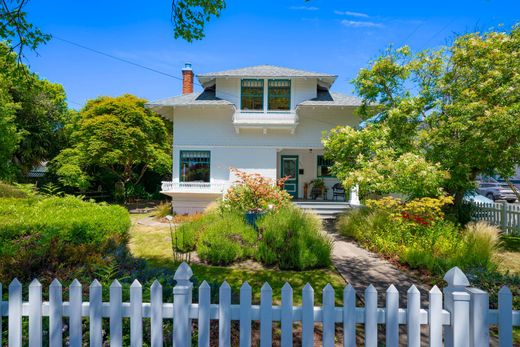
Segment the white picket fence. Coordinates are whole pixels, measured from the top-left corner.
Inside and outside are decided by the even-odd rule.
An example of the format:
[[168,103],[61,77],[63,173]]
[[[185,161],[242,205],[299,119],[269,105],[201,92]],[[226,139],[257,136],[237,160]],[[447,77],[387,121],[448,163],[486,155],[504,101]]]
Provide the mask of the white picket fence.
[[[136,279],[130,287],[130,302],[122,302],[122,285],[116,280],[110,287],[110,302],[102,302],[102,285],[96,280],[89,286],[89,302],[83,301],[81,284],[75,280],[69,287],[69,302],[62,301],[62,285],[55,279],[49,287],[49,301],[42,302],[42,285],[36,280],[29,285],[28,302],[22,301],[22,284],[15,279],[9,286],[7,303],[0,300],[0,317],[8,316],[8,347],[19,347],[27,340],[30,347],[43,346],[42,317],[49,317],[48,346],[63,346],[64,321],[68,326],[68,345],[78,347],[83,344],[82,317],[88,317],[90,346],[96,347],[104,345],[102,319],[109,319],[109,330],[104,338],[109,337],[111,347],[123,345],[123,318],[130,317],[130,346],[137,347],[143,345],[143,318],[150,318],[151,339],[145,342],[154,347],[163,346],[164,321],[173,322],[173,346],[183,347],[192,345],[193,321],[197,321],[198,346],[210,346],[210,320],[218,320],[218,346],[231,346],[231,321],[239,321],[240,346],[252,346],[252,321],[260,321],[260,346],[271,346],[273,341],[273,322],[280,322],[281,346],[293,346],[293,324],[300,321],[302,334],[301,339],[303,346],[313,346],[315,342],[315,324],[322,325],[322,341],[316,341],[326,347],[335,346],[335,328],[338,323],[343,328],[343,346],[356,346],[356,325],[364,325],[364,342],[366,346],[376,347],[382,341],[378,341],[378,325],[385,325],[385,346],[399,346],[399,326],[406,326],[408,346],[421,346],[421,326],[428,326],[428,346],[437,347],[444,346],[452,347],[489,346],[491,326],[498,326],[500,346],[512,346],[512,328],[520,325],[520,311],[512,311],[512,293],[506,286],[501,289],[498,296],[498,310],[489,309],[488,294],[482,290],[471,288],[465,275],[458,268],[454,268],[445,275],[448,286],[442,292],[435,286],[429,293],[429,307],[421,308],[420,293],[414,285],[407,292],[407,308],[399,308],[399,294],[394,285],[387,289],[385,307],[378,307],[377,290],[371,285],[364,292],[364,307],[356,307],[356,292],[350,284],[343,290],[343,306],[335,306],[335,290],[328,284],[322,291],[322,306],[314,307],[314,289],[308,284],[302,289],[302,306],[293,306],[293,289],[286,283],[281,290],[281,305],[273,306],[271,287],[266,283],[261,287],[260,305],[252,305],[252,289],[246,281],[240,289],[240,304],[231,304],[231,287],[225,281],[219,288],[219,304],[211,304],[210,286],[204,281],[198,289],[199,298],[198,303],[192,303],[193,284],[190,280],[193,272],[185,262],[176,271],[173,303],[163,303],[163,289],[157,281],[150,288],[150,303],[142,303],[142,287]],[[22,319],[28,315],[28,331],[22,331]],[[2,329],[0,318],[0,346],[4,346],[6,341],[1,341]]]
[[474,220],[480,220],[487,221],[501,228],[503,232],[508,234],[512,233],[516,233],[520,234],[520,205],[509,204],[505,202],[499,203],[494,203],[472,202],[474,208],[473,217]]

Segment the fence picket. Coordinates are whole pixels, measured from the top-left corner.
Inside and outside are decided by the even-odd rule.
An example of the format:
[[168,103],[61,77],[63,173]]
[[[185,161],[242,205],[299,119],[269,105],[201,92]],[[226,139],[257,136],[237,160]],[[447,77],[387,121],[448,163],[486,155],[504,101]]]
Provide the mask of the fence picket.
[[10,284],[8,290],[8,312],[9,316],[8,321],[8,339],[9,347],[22,347],[22,286],[20,282],[15,278]]
[[63,336],[62,332],[63,328],[63,317],[62,286],[60,282],[56,279],[54,279],[51,284],[49,288],[49,307],[50,305],[49,314],[49,345],[58,347],[62,346]]
[[110,287],[110,347],[122,347],[122,287],[117,279],[113,281]]
[[323,303],[323,341],[322,345],[325,347],[334,347],[335,333],[335,292],[333,288],[330,284],[327,284],[322,293],[323,297],[322,301]]
[[198,324],[198,347],[209,347],[210,339],[210,309],[211,289],[209,285],[205,280],[199,287],[199,301]]
[[428,313],[429,333],[429,347],[442,347],[442,305],[443,307],[442,299],[442,293],[439,288],[435,285],[429,292],[429,309]]
[[399,323],[398,319],[399,301],[399,293],[394,285],[390,285],[386,292],[386,308],[385,312],[386,332],[386,347],[397,347],[399,344]]
[[291,286],[286,282],[282,288],[281,293],[282,294],[281,301],[281,346],[292,346],[293,344],[293,290]]
[[71,347],[81,347],[82,345],[82,290],[82,286],[80,282],[75,278],[69,287],[69,298],[70,302],[69,317],[69,338]]
[[308,282],[302,290],[302,347],[310,347],[314,346],[314,290]]
[[131,347],[142,347],[143,343],[143,331],[142,318],[143,314],[142,295],[142,285],[137,279],[133,281],[130,287],[130,310],[131,314],[130,321],[130,341]]
[[251,323],[252,319],[251,315],[252,293],[252,289],[246,280],[243,284],[240,290],[240,347],[247,347],[251,346]]
[[[231,287],[225,281],[219,289],[219,305],[211,305],[211,288],[205,280],[199,288],[198,303],[192,303],[193,284],[191,280],[192,272],[188,265],[184,264],[176,271],[173,303],[163,303],[162,285],[155,280],[150,289],[150,303],[143,303],[141,285],[136,279],[130,287],[130,302],[122,302],[123,290],[121,285],[116,279],[109,288],[110,302],[102,302],[102,285],[95,279],[89,287],[89,302],[82,303],[82,286],[76,279],[69,285],[69,302],[63,302],[63,287],[56,278],[49,287],[49,302],[43,302],[41,284],[34,279],[28,287],[28,302],[23,302],[23,287],[16,278],[9,285],[7,302],[2,302],[2,288],[0,284],[0,323],[2,316],[8,316],[7,346],[12,347],[49,345],[61,347],[66,341],[71,347],[79,347],[87,343],[94,347],[100,347],[110,342],[110,346],[122,346],[123,317],[130,317],[130,346],[139,347],[143,346],[143,317],[150,317],[151,331],[151,346],[163,347],[163,318],[173,319],[173,346],[190,346],[192,337],[191,319],[198,319],[198,346],[210,346],[210,324],[212,319],[219,321],[219,346],[231,346],[231,321],[240,321],[240,347],[250,347],[252,341],[251,326],[253,319],[260,324],[260,346],[269,346],[273,345],[273,322],[281,322],[281,346],[293,345],[293,320],[301,320],[303,346],[314,346],[314,326],[316,322],[322,322],[322,346],[327,347],[335,346],[335,323],[343,322],[343,345],[349,347],[356,346],[356,328],[358,323],[364,325],[365,346],[378,346],[378,324],[386,324],[386,346],[395,347],[399,345],[399,322],[407,327],[408,347],[421,347],[421,321],[429,327],[429,347],[455,346],[460,347],[483,347],[489,344],[489,327],[491,323],[499,328],[499,346],[511,346],[513,342],[513,327],[520,325],[520,312],[513,310],[513,295],[507,286],[502,287],[498,294],[498,309],[489,309],[489,294],[479,289],[470,287],[470,282],[462,271],[456,267],[450,270],[444,277],[448,285],[444,289],[444,294],[435,286],[429,291],[429,310],[421,311],[420,291],[413,284],[407,292],[407,309],[399,309],[399,293],[393,284],[387,289],[385,307],[378,309],[377,289],[371,285],[365,289],[363,307],[356,308],[356,292],[350,284],[343,289],[343,305],[341,309],[335,307],[335,291],[329,283],[322,290],[322,308],[314,307],[314,289],[307,283],[302,290],[302,305],[298,308],[293,307],[293,290],[287,282],[283,285],[281,305],[273,307],[272,288],[265,282],[260,291],[260,306],[252,306],[252,287],[245,281],[240,290],[240,305],[231,305]],[[88,341],[82,341],[82,319],[89,316],[90,333]],[[49,338],[43,341],[43,319],[49,317]],[[69,339],[64,341],[63,317],[69,317]],[[110,331],[105,337],[103,329],[105,317],[110,319]],[[28,317],[28,332],[22,327],[23,317]],[[2,329],[0,325],[0,346],[5,345],[1,338]]]
[[267,347],[272,346],[272,289],[267,282],[262,286],[261,291],[260,314],[260,327],[261,347]]
[[100,283],[95,279],[90,286],[89,290],[89,294],[90,330],[90,347],[102,347],[102,287]]
[[42,347],[42,287],[40,282],[36,279],[34,279],[29,286],[29,347]]
[[503,286],[498,293],[498,315],[499,337],[499,345],[502,347],[508,346],[512,346],[513,341],[512,340],[512,294],[510,290],[507,286]]
[[412,285],[407,293],[407,319],[408,347],[420,347],[421,343],[420,320],[420,293],[416,286]]
[[365,346],[370,347],[377,347],[378,336],[377,329],[377,290],[373,285],[369,285],[365,291]]
[[219,347],[226,347],[231,345],[230,339],[231,317],[231,288],[225,280],[219,289],[219,304],[218,308],[219,326]]
[[163,292],[161,284],[156,280],[152,284],[150,288],[151,320],[150,318],[151,329],[151,347],[163,347],[163,314],[162,310],[163,302]]
[[343,343],[344,347],[356,347],[356,291],[350,283],[344,290],[343,295],[343,301],[344,305],[343,310]]

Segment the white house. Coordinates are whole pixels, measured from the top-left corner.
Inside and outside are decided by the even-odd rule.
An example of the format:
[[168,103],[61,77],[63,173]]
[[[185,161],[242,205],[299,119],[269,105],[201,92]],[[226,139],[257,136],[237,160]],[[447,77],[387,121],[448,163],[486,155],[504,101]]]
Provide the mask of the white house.
[[194,73],[189,63],[183,69],[183,95],[150,102],[147,106],[174,123],[173,168],[172,181],[162,183],[162,193],[172,197],[174,209],[177,213],[189,213],[202,210],[213,201],[219,198],[235,180],[229,168],[236,168],[243,171],[259,173],[272,179],[290,176],[284,187],[295,199],[304,199],[304,186],[316,178],[323,178],[328,188],[327,198],[332,199],[332,186],[338,181],[329,174],[328,163],[323,157],[322,135],[338,125],[357,126],[360,120],[355,114],[355,108],[361,104],[361,99],[329,91],[338,76],[332,74],[311,72],[269,65],[263,65],[197,75],[198,82],[204,89],[200,92],[193,92]]

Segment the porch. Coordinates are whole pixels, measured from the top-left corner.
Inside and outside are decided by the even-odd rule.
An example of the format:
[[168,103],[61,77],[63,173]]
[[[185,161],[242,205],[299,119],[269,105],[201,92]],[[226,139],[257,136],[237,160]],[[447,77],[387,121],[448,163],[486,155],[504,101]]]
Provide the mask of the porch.
[[[311,200],[348,201],[349,195],[347,191],[344,195],[334,194],[333,186],[340,182],[331,174],[329,167],[333,164],[325,159],[323,149],[315,148],[308,149],[282,149],[277,152],[277,178],[290,177],[285,183],[284,188],[292,195],[294,199]],[[323,182],[323,189],[315,189],[313,192],[313,187],[318,187],[316,186]]]

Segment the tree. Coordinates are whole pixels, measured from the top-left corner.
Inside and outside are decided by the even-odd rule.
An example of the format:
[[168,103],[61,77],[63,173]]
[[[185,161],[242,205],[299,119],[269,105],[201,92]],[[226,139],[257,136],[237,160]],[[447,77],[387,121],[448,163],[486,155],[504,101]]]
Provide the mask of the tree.
[[6,40],[10,45],[11,50],[17,52],[17,56],[20,61],[23,56],[23,50],[26,46],[35,51],[40,44],[45,43],[51,38],[51,36],[42,32],[38,27],[34,27],[31,23],[27,21],[27,13],[23,10],[29,1],[30,0],[5,0],[0,3],[0,38]]
[[11,160],[20,139],[20,134],[18,133],[16,125],[14,121],[16,112],[18,105],[14,103],[6,87],[9,84],[5,81],[5,77],[0,74],[0,178],[9,179],[13,176],[13,168]]
[[17,55],[11,52],[10,48],[4,44],[0,44],[0,89],[2,124],[9,129],[10,136],[0,141],[6,141],[2,148],[3,153],[11,153],[7,164],[12,168],[9,172],[24,176],[32,167],[52,158],[58,153],[65,140],[63,130],[70,118],[70,113],[67,108],[66,97],[62,86],[40,78],[29,70],[26,66],[17,62]]
[[[443,190],[455,196],[456,202],[460,202],[465,192],[474,187],[475,178],[480,174],[498,174],[503,177],[511,177],[516,166],[520,164],[520,113],[520,28],[517,24],[510,32],[473,33],[457,37],[452,45],[436,51],[424,51],[413,55],[408,47],[390,49],[371,64],[370,68],[361,70],[354,82],[357,92],[364,100],[359,112],[366,124],[358,131],[343,127],[336,128],[324,140],[327,155],[336,162],[332,170],[347,184],[359,184],[368,192],[400,192],[413,196],[430,196]],[[415,182],[415,189],[410,185]]]
[[88,101],[84,108],[80,111],[80,118],[71,135],[71,147],[63,150],[53,161],[53,170],[59,178],[60,183],[66,186],[86,190],[94,179],[105,171],[124,185],[129,183],[138,184],[148,170],[163,174],[170,172],[172,163],[171,150],[172,143],[167,124],[160,117],[144,107],[145,101],[132,95],[127,94],[119,97],[102,97]]

